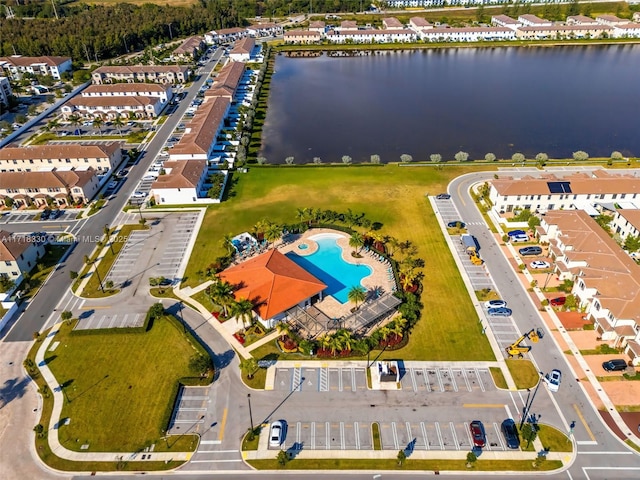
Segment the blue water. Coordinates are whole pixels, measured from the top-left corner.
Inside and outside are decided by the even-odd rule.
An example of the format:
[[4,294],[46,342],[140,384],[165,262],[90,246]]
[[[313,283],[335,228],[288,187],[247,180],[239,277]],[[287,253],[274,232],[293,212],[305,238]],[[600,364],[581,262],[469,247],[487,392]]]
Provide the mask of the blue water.
[[328,286],[324,291],[324,295],[330,295],[343,304],[348,302],[348,292],[355,285],[361,286],[361,280],[372,273],[371,267],[364,265],[357,265],[345,262],[341,257],[342,250],[337,244],[337,238],[330,236],[311,238],[318,243],[318,249],[315,253],[305,256],[300,256],[293,252],[286,253],[287,257],[303,268]]

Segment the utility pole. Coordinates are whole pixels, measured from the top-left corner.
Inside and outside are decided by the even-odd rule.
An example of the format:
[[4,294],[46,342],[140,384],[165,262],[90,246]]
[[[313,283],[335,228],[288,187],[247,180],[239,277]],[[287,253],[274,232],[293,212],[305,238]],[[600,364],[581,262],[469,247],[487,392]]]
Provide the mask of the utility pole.
[[531,408],[544,374],[542,372],[538,372],[539,376],[538,382],[532,395],[529,402],[529,395],[527,396],[527,400],[523,409],[523,413],[519,428],[521,430],[526,420],[529,415]]
[[254,428],[252,416],[251,401],[250,402],[251,396],[251,395],[249,392],[247,395],[249,410],[250,421],[251,431],[252,435],[254,431]]

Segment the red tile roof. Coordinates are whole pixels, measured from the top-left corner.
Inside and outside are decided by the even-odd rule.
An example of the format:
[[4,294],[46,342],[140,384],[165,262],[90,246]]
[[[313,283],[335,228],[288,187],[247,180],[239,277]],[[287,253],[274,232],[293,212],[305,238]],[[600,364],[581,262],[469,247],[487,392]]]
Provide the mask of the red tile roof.
[[273,317],[324,290],[327,286],[294,262],[276,250],[272,250],[235,266],[229,268],[219,274],[221,279],[235,285],[234,295],[236,299],[245,298],[253,302],[257,306],[253,309],[265,320]]

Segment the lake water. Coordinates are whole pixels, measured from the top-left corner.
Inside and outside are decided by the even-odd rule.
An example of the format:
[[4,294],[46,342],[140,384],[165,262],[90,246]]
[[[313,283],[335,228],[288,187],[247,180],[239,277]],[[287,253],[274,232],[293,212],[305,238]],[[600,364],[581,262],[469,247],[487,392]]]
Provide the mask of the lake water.
[[510,48],[473,48],[380,52],[365,56],[300,58],[277,57],[264,130],[262,155],[271,163],[283,163],[286,156],[295,156],[295,163],[306,163],[319,156],[324,162],[340,162],[343,155],[351,156],[354,162],[368,161],[371,154],[379,154],[383,162],[398,161],[403,153],[411,154],[415,160],[426,160],[431,153],[440,153],[445,161],[461,150],[470,153],[471,158],[483,158],[486,152],[493,152],[500,158],[510,158],[513,153],[521,152],[530,157],[542,151],[553,157],[567,158],[576,150],[584,150],[592,156],[608,156],[614,149],[628,155],[640,155],[640,45],[597,46]]

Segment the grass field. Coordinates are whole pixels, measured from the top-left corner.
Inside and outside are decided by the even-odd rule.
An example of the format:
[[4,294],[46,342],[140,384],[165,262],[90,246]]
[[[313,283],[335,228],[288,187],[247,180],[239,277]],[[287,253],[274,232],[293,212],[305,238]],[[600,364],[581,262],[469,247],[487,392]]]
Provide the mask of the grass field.
[[449,180],[466,172],[468,168],[456,167],[436,168],[388,165],[356,167],[282,167],[252,168],[248,175],[240,175],[227,201],[209,208],[195,244],[186,273],[186,285],[193,286],[199,282],[197,273],[224,253],[220,241],[225,234],[249,231],[261,218],[280,223],[295,223],[296,208],[310,207],[335,210],[343,213],[349,208],[356,212],[364,212],[371,221],[383,223],[381,232],[398,238],[411,240],[418,248],[418,256],[425,260],[422,301],[424,305],[423,317],[414,330],[411,341],[402,351],[385,352],[383,358],[394,358],[433,360],[493,360],[494,356],[484,336],[476,314],[425,194],[434,194],[445,190]]
[[[156,443],[156,450],[166,450],[166,442],[160,440],[172,410],[179,378],[190,377],[189,359],[203,348],[192,344],[176,324],[164,317],[155,321],[151,329],[144,333],[97,332],[85,335],[71,334],[71,327],[64,324],[55,339],[61,344],[45,357],[57,379],[64,387],[65,402],[61,416],[72,420],[60,430],[60,442],[70,450],[80,450],[81,445],[89,443],[89,451],[137,451]],[[186,440],[171,448],[186,450],[195,449],[195,436],[185,436]]]

